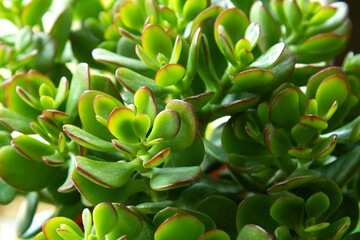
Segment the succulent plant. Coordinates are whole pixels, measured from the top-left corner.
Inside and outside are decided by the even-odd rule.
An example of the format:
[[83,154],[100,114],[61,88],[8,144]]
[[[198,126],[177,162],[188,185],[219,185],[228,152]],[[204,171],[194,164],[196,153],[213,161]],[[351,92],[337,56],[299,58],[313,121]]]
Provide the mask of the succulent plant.
[[[360,127],[360,56],[350,51],[340,66],[333,66],[332,61],[346,46],[349,41],[351,24],[346,3],[340,1],[325,6],[316,1],[300,0],[225,1],[217,0],[92,0],[62,1],[40,0],[23,1],[17,0],[0,2],[0,18],[12,26],[13,32],[0,34],[0,204],[9,204],[20,194],[26,197],[19,211],[16,232],[20,238],[81,240],[104,239],[187,239],[191,240],[268,239],[359,239]],[[38,212],[38,205],[43,201],[57,206],[54,211]]]

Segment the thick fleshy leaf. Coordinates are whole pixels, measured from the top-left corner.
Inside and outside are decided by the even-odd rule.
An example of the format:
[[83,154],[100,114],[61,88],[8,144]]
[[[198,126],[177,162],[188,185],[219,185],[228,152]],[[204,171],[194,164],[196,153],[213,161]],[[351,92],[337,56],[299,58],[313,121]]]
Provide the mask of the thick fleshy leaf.
[[265,87],[267,83],[271,82],[274,78],[274,74],[271,72],[267,70],[259,69],[251,69],[253,70],[249,70],[243,71],[239,73],[232,78],[232,82],[233,86],[230,91],[236,92],[241,91],[255,92],[256,94],[258,88]]
[[136,3],[130,2],[124,2],[119,8],[122,21],[126,27],[128,27],[135,30],[139,30],[141,31],[145,21],[144,16],[143,16],[140,8]]
[[200,167],[196,166],[191,167],[187,167],[169,168],[153,168],[154,173],[151,178],[150,185],[152,189],[159,191],[163,191],[175,188],[186,186],[190,184],[196,180],[199,176],[201,171]]
[[160,152],[148,161],[143,164],[145,168],[150,168],[155,167],[161,164],[167,159],[170,154],[170,148],[168,148]]
[[260,226],[262,226],[265,230],[269,232],[273,232],[278,225],[270,215],[270,208],[274,201],[272,198],[266,195],[255,195],[250,197],[249,197],[242,201],[239,206],[237,212],[237,217],[236,222],[238,231],[240,231],[245,225],[250,224],[254,224]]
[[87,64],[83,63],[77,65],[74,75],[71,82],[69,93],[66,105],[66,113],[71,116],[72,120],[73,119],[77,116],[77,109],[79,100],[84,91],[90,89],[90,81],[89,68]]
[[306,115],[302,117],[301,117],[300,121],[301,123],[312,127],[319,130],[323,130],[327,128],[328,127],[328,123],[323,119],[317,116],[311,115]]
[[0,175],[3,180],[11,186],[17,189],[25,191],[33,191],[42,189],[48,185],[51,178],[58,172],[59,168],[49,166],[42,162],[34,162],[27,159],[20,155],[13,147],[9,146],[5,146],[0,149]]
[[319,193],[315,193],[309,197],[306,201],[305,208],[307,215],[308,218],[314,218],[316,219],[326,212],[330,204],[330,202],[328,196],[322,192],[317,192]]
[[229,8],[222,12],[217,18],[214,26],[214,30],[215,40],[218,46],[220,47],[220,39],[219,26],[222,25],[228,32],[229,33],[231,42],[236,42],[241,39],[244,38],[246,30],[249,24],[249,21],[246,15],[240,10],[236,8]]
[[138,89],[144,86],[145,86],[151,89],[151,90],[155,96],[160,96],[167,93],[169,91],[168,90],[156,85],[154,80],[139,74],[138,73],[126,68],[118,68],[116,72],[116,76],[119,81],[124,87],[130,91],[135,93]]
[[162,27],[158,25],[152,24],[150,25],[149,25],[143,30],[141,42],[142,42],[142,46],[147,53],[154,59],[157,59],[157,57],[159,53],[163,54],[166,58],[170,59],[173,47],[173,45],[170,37]]
[[111,114],[108,119],[108,128],[111,133],[118,139],[122,142],[128,143],[131,144],[135,144],[139,142],[139,139],[136,134],[133,128],[133,121],[135,118],[135,113],[130,109],[125,107],[121,107],[113,110]]
[[102,186],[109,188],[116,188],[121,186],[126,183],[129,179],[132,173],[136,168],[136,164],[133,164],[125,162],[111,162],[97,161],[84,157],[78,156],[76,159],[76,168],[79,173],[86,177],[90,180]]
[[[166,240],[171,239],[176,240],[180,240],[185,238],[191,240],[195,240],[203,234],[205,230],[203,223],[196,218],[190,215],[184,214],[177,214],[167,219],[162,225],[158,226],[160,227],[156,230],[154,237],[155,240]],[[183,234],[179,234],[180,231]]]
[[63,128],[64,132],[74,141],[82,146],[86,147],[87,148],[99,151],[113,151],[115,150],[113,146],[110,142],[106,141],[103,140],[89,133],[84,130],[72,125],[64,125]]
[[117,100],[122,101],[120,96],[119,91],[116,87],[112,80],[108,77],[104,75],[94,73],[90,75],[90,89],[100,91],[108,94],[115,98]]
[[310,38],[297,48],[290,47],[288,48],[296,53],[298,58],[298,62],[303,63],[316,62],[331,59],[338,55],[342,51],[345,46],[347,39],[344,35],[340,34],[332,33],[326,33],[318,35]]
[[127,57],[117,54],[105,49],[101,48],[96,48],[92,51],[92,55],[95,60],[117,67],[124,67],[140,72],[148,71],[149,67],[141,61],[140,60]]
[[318,25],[323,23],[330,18],[335,14],[337,10],[335,7],[329,6],[328,7],[324,7],[323,9],[319,11],[313,16],[311,18],[309,22],[309,24],[314,25]]
[[50,155],[54,153],[54,150],[52,146],[48,144],[42,142],[34,138],[27,135],[20,135],[12,140],[12,144],[17,151],[22,155],[28,159],[35,162],[40,162],[42,161],[41,157],[43,156]]
[[79,226],[73,221],[71,219],[63,217],[56,217],[49,220],[44,224],[42,228],[44,235],[46,239],[60,240],[64,240],[63,239],[57,232],[57,228],[58,230],[62,224],[66,224],[68,226],[79,236],[83,236],[83,233]]
[[39,22],[44,14],[50,6],[52,1],[50,0],[33,0],[27,4],[23,9],[21,13],[21,22],[25,25],[33,26]]
[[344,103],[348,96],[349,92],[348,85],[344,78],[341,74],[337,74],[327,78],[323,81],[322,81],[317,90],[315,98],[316,98],[318,105],[318,112],[319,116],[323,116],[327,113],[334,103],[336,100],[340,107],[343,103]]
[[271,217],[279,223],[279,224],[287,226],[293,229],[297,229],[302,226],[303,217],[303,213],[305,205],[305,203],[303,199],[299,197],[281,197],[275,201],[271,207],[270,212]]
[[[257,1],[252,5],[249,16],[251,21],[251,22],[255,22],[259,24],[261,31],[261,35],[259,31],[258,39],[260,37],[258,45],[259,45],[260,49],[264,52],[272,46],[279,42],[280,35],[281,33],[279,24],[277,23],[273,17],[270,12],[264,5],[261,1]],[[246,37],[246,38],[250,40],[250,39]]]
[[296,0],[285,0],[283,4],[284,4],[284,11],[287,17],[287,19],[289,23],[292,28],[298,30],[302,22],[303,18],[301,10]]
[[207,19],[213,18],[214,19],[218,17],[221,13],[223,10],[222,6],[216,5],[208,8],[203,11],[194,19],[191,27],[191,31],[192,31],[200,24]]
[[292,144],[284,130],[280,128],[278,128],[268,134],[267,139],[267,146],[271,154],[275,157],[277,157],[282,156],[287,154],[289,149],[292,148]]
[[313,153],[315,157],[322,161],[325,157],[329,155],[334,149],[336,145],[337,135],[333,135],[329,137],[319,141],[318,142],[313,148]]
[[94,208],[93,213],[93,217],[94,225],[98,239],[102,239],[104,238],[106,234],[110,233],[116,226],[118,222],[118,217],[117,212],[113,205],[108,202],[103,203],[99,204]]
[[91,181],[85,177],[78,173],[76,169],[72,173],[72,180],[74,184],[77,189],[87,201],[94,205],[98,204],[102,202],[123,202],[132,195],[138,192],[149,190],[148,182],[144,179],[137,179],[133,180],[131,179],[121,187],[113,189],[105,188]]
[[221,51],[229,62],[233,65],[236,66],[238,65],[235,55],[235,51],[233,42],[231,39],[231,37],[228,32],[223,25],[220,24],[218,27],[218,31],[219,37],[218,35],[219,43],[219,47]]
[[181,124],[181,120],[179,115],[176,111],[172,110],[164,110],[157,115],[154,121],[153,128],[148,138],[147,137],[148,141],[151,141],[158,138],[169,139],[174,138],[178,133],[180,129]]
[[175,11],[168,7],[159,5],[161,6],[159,6],[160,13],[163,19],[165,20],[173,26],[176,26],[178,20]]
[[236,217],[237,205],[234,201],[222,196],[218,196],[210,196],[206,198],[198,204],[196,210],[204,213],[214,220],[217,228],[224,231],[228,233],[232,239],[235,239],[237,234],[236,225]]
[[259,40],[260,34],[260,28],[259,24],[255,23],[251,23],[248,27],[245,33],[245,39],[249,40],[251,44],[251,50],[256,46]]
[[113,98],[108,97],[104,95],[99,95],[94,98],[93,105],[94,111],[96,115],[96,119],[102,124],[107,127],[107,121],[111,113],[114,109],[118,107],[122,107],[123,105],[121,102]]
[[285,44],[282,42],[280,42],[270,48],[263,54],[258,58],[251,64],[252,67],[261,68],[269,68],[276,64],[277,60],[278,62],[284,52],[285,48]]
[[199,237],[198,240],[230,240],[230,236],[225,232],[221,230],[216,229],[208,232]]
[[216,93],[212,92],[208,92],[194,96],[189,97],[182,99],[182,100],[192,104],[195,110],[198,111],[202,109],[211,99],[214,95]]
[[288,150],[288,154],[293,157],[300,159],[307,159],[311,158],[312,154],[312,150],[311,148],[303,147],[292,147],[292,148]]
[[124,205],[119,203],[114,203],[112,204],[115,209],[117,213],[117,224],[115,228],[113,228],[111,232],[106,235],[110,238],[115,239],[116,239],[120,236],[126,235],[127,239],[135,239],[141,232],[143,228],[143,224],[142,221],[138,215]]
[[17,217],[16,232],[17,236],[21,236],[28,230],[31,225],[31,221],[32,222],[38,205],[39,197],[38,193],[36,192],[31,192],[27,194],[26,198],[21,204],[18,210]]
[[69,115],[63,112],[55,110],[46,110],[42,112],[42,115],[47,118],[48,118],[54,122],[60,123],[68,121],[70,117]]
[[236,154],[230,154],[228,160],[230,168],[235,171],[242,172],[252,172],[250,173],[262,171],[268,167],[269,167],[272,162],[272,157],[270,156],[258,156],[252,157],[248,156],[244,156]]
[[188,0],[190,1],[186,1],[183,8],[182,16],[186,21],[190,21],[196,17],[199,13],[207,7],[207,1],[205,0]]
[[6,108],[2,107],[0,107],[0,123],[1,123],[9,129],[21,132],[25,134],[30,134],[34,132],[31,127],[30,124],[31,120],[24,117]]
[[237,240],[250,240],[254,239],[261,240],[273,240],[273,237],[263,229],[260,227],[256,225],[250,224],[246,225],[240,230],[240,231],[237,237]]
[[134,96],[134,104],[136,107],[136,114],[138,114],[142,113],[147,115],[150,118],[152,125],[157,114],[157,107],[155,99],[153,94],[149,87],[140,87],[136,92]]
[[136,134],[141,140],[145,140],[147,134],[149,130],[151,125],[151,121],[149,117],[145,114],[141,113],[136,116],[135,117],[133,121],[133,128]]
[[276,193],[288,190],[291,190],[300,186],[304,184],[312,181],[318,177],[314,176],[308,175],[310,176],[305,176],[295,177],[284,181],[276,184],[271,187],[268,189],[267,190],[268,193]]
[[[291,128],[300,121],[300,115],[299,96],[296,90],[290,88],[281,92],[276,96],[271,105],[270,110],[270,118],[273,124],[280,127],[287,129]],[[288,114],[284,114],[285,111]]]
[[291,129],[291,135],[298,144],[304,144],[311,140],[316,134],[317,133],[317,129],[305,124],[300,123],[302,124],[297,124],[293,127]]
[[244,99],[238,100],[224,106],[223,106],[216,110],[217,113],[224,116],[227,115],[234,115],[238,113],[243,112],[250,108],[255,106],[258,102],[259,101],[259,97],[257,96],[252,96],[254,97],[249,97]]
[[167,219],[175,215],[176,214],[185,214],[190,215],[197,218],[198,219],[203,223],[205,227],[205,231],[209,231],[215,229],[216,227],[215,223],[210,217],[205,214],[201,212],[181,208],[167,207],[156,214],[153,220],[154,225],[158,227],[159,226]]
[[15,199],[16,195],[16,189],[10,186],[1,179],[0,180],[0,204],[5,205],[9,204],[11,202]]
[[72,10],[69,8],[59,15],[52,27],[50,31],[50,35],[51,35],[56,39],[57,47],[57,58],[61,59],[66,42],[70,36],[70,32],[72,23]]
[[118,103],[118,100],[107,94],[99,91],[95,91],[91,90],[89,91],[85,91],[80,97],[78,110],[80,119],[83,126],[86,131],[93,135],[101,139],[110,140],[113,138],[106,126],[102,125],[96,118],[96,114],[94,110],[94,101],[97,96],[104,96],[109,98]]
[[166,86],[170,86],[175,84],[181,80],[184,77],[185,73],[185,68],[179,64],[168,64],[160,68],[155,77],[155,82],[157,85],[162,87]]

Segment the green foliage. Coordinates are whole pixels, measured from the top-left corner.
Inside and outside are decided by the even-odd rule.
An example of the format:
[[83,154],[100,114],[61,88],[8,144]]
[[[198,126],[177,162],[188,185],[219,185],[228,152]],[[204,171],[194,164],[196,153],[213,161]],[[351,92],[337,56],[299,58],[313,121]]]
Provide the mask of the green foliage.
[[[23,1],[18,0],[0,2],[0,18],[14,29],[0,34],[0,204],[9,204],[19,193],[27,196],[19,212],[17,234],[20,238],[81,240],[106,239],[195,239],[211,240],[248,239],[358,239],[360,147],[360,66],[359,55],[349,52],[341,67],[331,66],[332,60],[339,55],[349,41],[351,24],[346,2],[335,2],[327,6],[308,0],[217,1],[201,0],[74,0],[63,1],[39,0]],[[36,213],[38,204],[44,201],[53,204],[58,208],[52,213]],[[73,219],[81,214],[84,232]]]

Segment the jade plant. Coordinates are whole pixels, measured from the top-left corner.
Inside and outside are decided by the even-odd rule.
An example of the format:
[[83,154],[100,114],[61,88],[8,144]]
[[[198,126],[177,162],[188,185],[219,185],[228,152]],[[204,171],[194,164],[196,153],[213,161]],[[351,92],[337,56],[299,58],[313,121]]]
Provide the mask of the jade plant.
[[[189,239],[222,240],[359,239],[360,163],[360,55],[349,51],[341,66],[334,66],[333,61],[347,46],[353,25],[348,16],[348,5],[344,2],[334,2],[328,5],[309,0],[216,0],[71,0],[67,1],[37,0],[24,1],[17,0],[0,2],[0,19],[11,30],[0,32],[0,204],[7,205],[20,195],[26,197],[17,216],[16,234],[21,239],[52,240],[134,239],[143,240]],[[40,212],[37,206],[43,202],[52,204],[55,210]]]

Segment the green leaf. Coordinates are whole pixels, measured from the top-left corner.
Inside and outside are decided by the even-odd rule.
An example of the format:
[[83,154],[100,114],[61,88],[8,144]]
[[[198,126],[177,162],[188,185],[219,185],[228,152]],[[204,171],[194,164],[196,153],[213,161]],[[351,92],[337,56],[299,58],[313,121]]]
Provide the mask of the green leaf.
[[115,150],[112,144],[112,143],[103,140],[89,133],[88,132],[77,127],[72,125],[64,125],[63,128],[64,132],[74,141],[84,147],[95,150],[100,151],[110,152]]
[[229,33],[230,37],[229,41],[233,42],[239,42],[237,41],[243,38],[244,38],[246,30],[249,25],[249,21],[246,15],[240,10],[236,8],[229,8],[222,12],[217,18],[214,26],[214,30],[215,40],[219,48],[221,49],[220,38],[219,26],[222,25],[225,30]]
[[214,220],[218,229],[222,230],[228,233],[233,240],[237,234],[236,225],[236,218],[237,204],[231,200],[225,197],[221,196],[210,196],[205,199],[198,204],[196,210],[204,213]]
[[92,216],[90,210],[87,208],[85,208],[82,213],[82,221],[84,228],[84,238],[87,240],[91,232],[92,224]]
[[250,70],[242,71],[233,77],[231,83],[232,81],[233,86],[230,91],[233,92],[243,91],[252,92],[257,92],[256,90],[260,88],[265,86],[273,80],[274,76],[274,75],[271,71],[260,69],[254,69]]
[[308,218],[313,218],[317,219],[319,217],[327,211],[330,204],[330,201],[326,194],[325,194],[322,192],[317,192],[319,193],[315,193],[309,197],[306,201],[305,207],[306,213]]
[[155,84],[161,87],[170,86],[175,84],[182,80],[185,74],[185,68],[179,64],[167,64],[160,68],[155,77]]
[[168,208],[163,209],[156,214],[153,220],[154,225],[158,227],[159,226],[169,218],[175,215],[176,214],[185,214],[190,215],[198,219],[204,224],[205,230],[206,231],[210,231],[215,229],[216,227],[215,223],[210,217],[203,213],[197,211],[180,208],[170,207],[166,207]]
[[207,7],[207,1],[205,0],[189,0],[185,2],[182,12],[182,16],[186,21],[190,21],[193,19],[201,12]]
[[323,8],[323,9],[319,11],[313,16],[311,18],[309,22],[310,25],[318,25],[323,23],[333,16],[337,11],[338,10],[334,7],[330,6],[326,7]]
[[299,197],[281,197],[275,201],[271,207],[270,212],[271,217],[280,224],[283,225],[287,226],[293,229],[298,229],[302,227],[303,215],[303,214],[305,203],[303,199]]
[[[30,28],[26,26],[19,30],[17,34],[16,33],[15,44],[15,50],[18,52],[23,52],[30,44],[32,40],[32,32]],[[5,46],[4,44],[3,46]],[[6,49],[5,47],[4,49]],[[1,63],[0,65],[1,67]]]
[[319,116],[323,117],[327,113],[334,103],[336,101],[341,107],[344,103],[348,97],[349,92],[348,85],[344,78],[342,74],[338,74],[327,78],[323,81],[321,83],[318,88],[316,92],[316,96],[315,97],[318,104],[318,112]]
[[0,123],[1,123],[8,128],[12,130],[18,131],[25,134],[30,134],[34,132],[31,127],[30,124],[31,120],[24,117],[6,108],[2,107],[0,107]]
[[56,217],[49,220],[43,225],[42,229],[46,239],[59,240],[65,240],[57,233],[57,229],[59,229],[62,224],[66,224],[68,226],[79,236],[83,237],[83,233],[79,226],[73,221],[71,219],[63,217]]
[[50,155],[54,153],[54,150],[52,146],[48,144],[42,142],[34,138],[27,135],[20,135],[12,140],[12,144],[17,151],[22,155],[28,159],[35,162],[42,162],[42,156]]
[[[59,229],[56,229],[57,234],[62,238],[64,239],[71,240],[81,240],[84,239],[78,236],[78,235],[74,233],[70,230],[66,230],[61,228],[57,228]],[[61,227],[67,226],[62,224]]]
[[[167,219],[162,225],[158,226],[160,227],[156,230],[154,237],[155,240],[169,240],[167,239],[180,240],[185,238],[191,240],[195,240],[199,237],[204,233],[205,229],[204,225],[196,218],[190,215],[182,214],[177,214]],[[183,234],[179,234],[180,231]]]
[[192,167],[188,167],[166,168],[153,168],[154,173],[151,178],[150,185],[152,189],[159,191],[163,191],[171,189],[185,186],[189,185],[195,181],[199,176],[202,170],[197,165]]
[[37,192],[31,192],[27,194],[26,198],[22,203],[20,206],[17,216],[18,222],[17,220],[16,228],[16,232],[17,236],[22,236],[29,228],[30,227],[34,217],[38,204],[39,197]]
[[238,64],[235,56],[235,52],[234,45],[228,32],[224,27],[224,26],[220,24],[218,27],[219,48],[226,58],[232,65],[237,66]]
[[49,180],[59,171],[59,168],[49,166],[42,162],[34,162],[27,159],[22,156],[11,146],[5,146],[0,149],[0,177],[7,183],[14,188],[19,189],[25,191],[32,191],[41,190],[49,184]]
[[11,202],[15,199],[16,195],[16,189],[13,188],[5,182],[0,178],[0,204],[5,205],[9,204]]
[[176,111],[172,110],[168,109],[170,110],[165,110],[159,113],[156,117],[154,121],[153,127],[151,132],[147,139],[149,141],[160,138],[167,139],[171,139],[175,137],[179,132],[181,125],[181,120],[179,115]]
[[250,240],[254,239],[261,240],[271,240],[273,239],[272,236],[263,229],[257,225],[249,224],[250,225],[245,225],[240,231],[237,237],[237,240]]
[[94,59],[100,62],[109,64],[116,67],[125,67],[135,71],[140,72],[148,71],[149,67],[139,60],[123,56],[102,48],[96,48],[92,51],[92,55]]
[[308,142],[316,135],[317,131],[317,129],[305,124],[299,123],[301,124],[296,124],[295,126],[291,128],[291,135],[297,143],[302,145],[307,143]]
[[142,15],[140,7],[136,4],[131,2],[124,2],[120,7],[120,14],[122,21],[126,27],[136,30],[141,31],[145,22],[144,16]]
[[295,89],[289,88],[276,95],[276,96],[271,105],[270,110],[270,118],[272,123],[276,126],[281,127],[287,129],[291,129],[295,124],[299,123],[300,119],[300,105],[299,94]]
[[262,227],[268,232],[273,232],[278,225],[270,215],[270,209],[274,201],[272,198],[266,195],[255,195],[250,197],[249,197],[242,201],[239,206],[237,212],[237,217],[236,222],[238,231],[248,224],[254,224]]
[[159,7],[160,13],[163,19],[167,21],[170,25],[175,26],[177,25],[177,20],[178,20],[176,15],[174,11],[170,8],[166,6],[162,6],[160,5]]
[[317,179],[317,176],[314,176],[310,175],[308,176],[304,176],[294,177],[290,179],[286,180],[276,184],[269,188],[267,190],[268,193],[277,193],[289,190],[291,190],[303,185],[304,184],[312,181],[315,179]]
[[285,48],[285,44],[282,42],[281,42],[274,45],[270,48],[263,54],[252,63],[251,64],[250,66],[258,68],[269,68],[276,64],[279,60],[284,52]]
[[34,26],[36,24],[40,22],[42,17],[50,6],[52,1],[50,0],[33,0],[27,4],[23,9],[21,13],[21,20],[24,25]]
[[133,121],[133,128],[137,136],[142,140],[144,140],[146,137],[151,125],[151,121],[149,117],[145,114],[141,113],[136,116],[135,117]]
[[214,95],[216,93],[212,92],[207,92],[198,95],[189,97],[182,99],[182,100],[187,102],[193,105],[194,109],[197,111],[201,110],[211,99]]
[[113,110],[111,114],[108,119],[108,129],[119,141],[131,144],[135,144],[139,142],[139,139],[136,134],[133,127],[133,122],[135,118],[135,113],[130,109],[125,107],[121,107]]
[[319,130],[323,130],[327,128],[328,127],[328,123],[323,119],[317,116],[311,115],[306,115],[302,117],[301,117],[300,121],[301,123],[312,127]]
[[171,148],[168,148],[160,152],[153,157],[148,161],[143,163],[144,167],[146,168],[150,168],[155,167],[161,164],[169,157]]
[[230,240],[230,239],[229,235],[225,232],[224,231],[215,229],[208,232],[199,237],[198,240]]
[[[246,30],[245,35],[245,39],[249,40],[251,44],[251,50],[256,46],[259,40],[260,36],[260,28],[259,24],[255,23],[251,23]],[[271,45],[273,45],[272,43]]]
[[113,205],[110,203],[107,202],[99,204],[94,208],[93,213],[93,217],[94,225],[98,239],[102,239],[115,228],[118,222],[118,217],[117,212]]
[[160,53],[164,55],[167,59],[170,59],[172,53],[173,45],[170,37],[168,34],[161,26],[153,24],[149,24],[151,25],[146,26],[143,31],[141,40],[142,46],[147,53],[154,59],[157,59],[158,54]]
[[[260,35],[260,31],[257,37],[259,42],[258,44],[261,50],[264,52],[274,45],[279,42],[281,32],[280,30],[280,26],[275,20],[268,9],[264,5],[261,1],[256,1],[252,6],[249,14],[251,22],[256,22],[262,31]],[[270,2],[275,2],[274,0]],[[246,38],[250,40],[247,36]]]
[[103,95],[99,95],[94,98],[93,105],[94,111],[96,115],[96,120],[100,122],[102,125],[107,126],[107,122],[110,115],[113,110],[118,107],[122,107],[123,105],[121,102],[116,99]]
[[278,157],[282,156],[287,155],[289,149],[292,148],[292,144],[286,133],[283,128],[278,128],[269,133],[266,140],[267,142],[267,146],[270,152],[274,157]]
[[142,232],[143,228],[143,223],[140,217],[133,211],[128,208],[124,205],[119,203],[114,203],[112,204],[115,209],[117,213],[117,226],[106,236],[112,239],[116,239],[124,235],[126,235],[127,239],[135,239]]
[[91,90],[95,90],[103,92],[108,94],[115,98],[117,100],[121,101],[121,97],[118,90],[112,80],[108,77],[104,75],[96,74],[91,74],[90,79],[91,84],[90,85]]
[[230,115],[234,115],[238,113],[244,112],[250,108],[254,107],[258,102],[259,101],[259,97],[257,96],[252,96],[254,97],[250,97],[243,99],[238,100],[231,103],[223,106],[217,109],[216,112],[217,113],[223,116]]
[[111,188],[117,188],[125,184],[129,180],[131,175],[135,169],[136,165],[130,163],[124,162],[108,162],[91,160],[91,159],[79,156],[76,159],[76,167],[77,171],[85,177],[97,184],[98,184],[104,187]]
[[86,63],[81,63],[76,66],[76,69],[72,79],[66,105],[66,113],[71,116],[72,120],[73,119],[77,116],[78,112],[77,113],[78,103],[80,98],[84,91],[88,90],[90,87],[90,82],[89,67]]
[[293,29],[298,30],[300,27],[302,23],[303,19],[302,12],[296,0],[285,0],[283,4],[284,4],[284,11],[287,17],[287,19],[290,25]]
[[70,33],[72,22],[72,12],[70,8],[69,8],[62,12],[56,20],[52,27],[50,31],[50,35],[54,37],[56,39],[57,47],[57,59],[61,59],[65,45],[70,35]]

